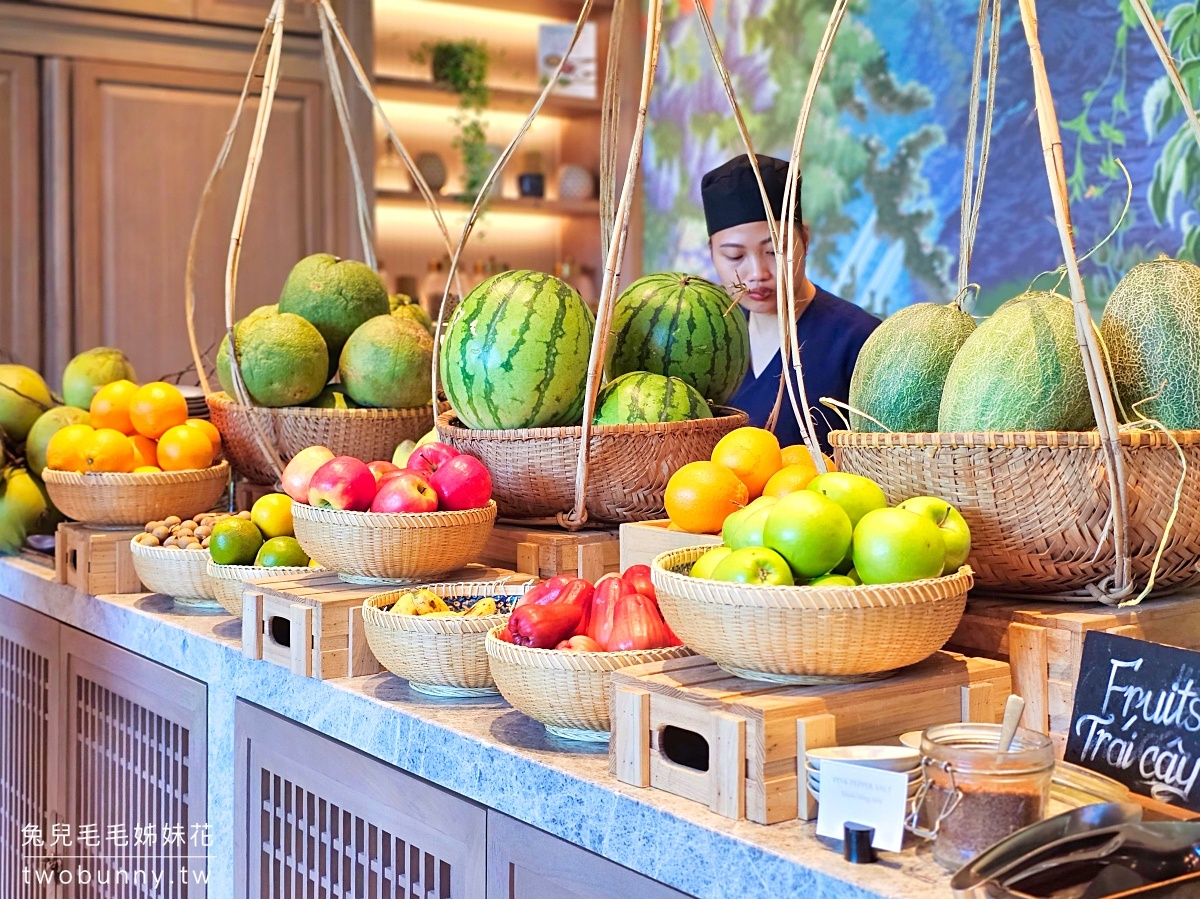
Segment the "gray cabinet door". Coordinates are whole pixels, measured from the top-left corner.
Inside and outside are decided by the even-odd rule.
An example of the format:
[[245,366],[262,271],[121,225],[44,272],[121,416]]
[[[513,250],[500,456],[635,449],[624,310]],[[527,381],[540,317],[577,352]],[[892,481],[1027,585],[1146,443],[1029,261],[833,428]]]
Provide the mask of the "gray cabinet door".
[[235,883],[239,899],[310,897],[325,899],[410,899],[484,899],[487,813],[482,807],[364,755],[347,746],[251,704],[238,701],[235,717]]
[[0,53],[0,362],[15,361],[40,369],[43,361],[41,355],[41,315],[40,276],[41,254],[39,171],[40,165],[38,69],[35,57]]

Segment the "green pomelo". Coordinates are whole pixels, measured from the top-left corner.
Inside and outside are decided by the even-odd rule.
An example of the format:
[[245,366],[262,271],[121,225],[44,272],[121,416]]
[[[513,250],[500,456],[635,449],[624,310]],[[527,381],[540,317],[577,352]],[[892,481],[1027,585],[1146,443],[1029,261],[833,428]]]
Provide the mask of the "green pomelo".
[[332,384],[325,387],[318,396],[306,405],[317,408],[333,408],[337,409],[358,408],[359,404],[352,399],[346,396],[344,386],[340,384]]
[[402,318],[410,319],[421,325],[430,335],[434,335],[434,328],[431,318],[425,311],[413,298],[403,294],[397,294],[389,297],[390,310],[392,314]]
[[1200,427],[1200,266],[1163,256],[1134,266],[1116,287],[1105,308],[1100,327],[1112,370],[1112,379],[1125,413],[1131,420],[1155,419],[1168,429],[1191,429]]
[[938,424],[940,431],[1089,430],[1095,424],[1081,353],[1077,342],[1072,301],[1051,292],[1030,292],[999,309],[976,329],[964,343],[950,367],[943,391]]
[[88,410],[96,390],[109,383],[125,379],[137,384],[137,377],[133,366],[120,349],[102,346],[91,349],[76,356],[65,367],[62,379],[62,391],[64,403],[68,406]]
[[[881,422],[888,430],[898,432],[937,432],[943,387],[954,357],[976,327],[971,316],[954,306],[929,303],[919,303],[904,308],[889,317],[870,335],[860,351],[850,384],[849,405]],[[880,427],[864,416],[851,411],[851,428],[860,432],[881,431]]]
[[310,559],[294,536],[278,536],[265,541],[259,549],[253,563],[257,566],[272,567],[295,566],[299,567],[308,566]]
[[713,403],[722,404],[731,398],[744,379],[749,365],[749,334],[745,316],[722,287],[698,277],[678,273],[657,273],[638,279],[617,298],[613,314],[607,374],[610,379],[629,372],[644,371],[681,378]]
[[37,372],[30,368],[17,364],[0,364],[0,428],[11,443],[22,443],[32,426],[43,413],[54,404],[45,382]]
[[[260,307],[235,324],[234,333],[237,340],[241,374],[252,400],[259,405],[274,407],[303,405],[316,397],[325,385],[328,372],[328,353],[320,332],[301,316],[283,312],[273,312],[270,307]],[[230,366],[228,339],[226,334],[218,350],[216,363],[218,379],[223,389],[231,396],[236,396]]]
[[285,282],[279,301],[279,312],[298,314],[315,326],[327,344],[330,363],[329,376],[335,370],[342,349],[352,333],[369,319],[390,312],[387,290],[378,275],[363,263],[352,260],[341,260],[329,254],[314,254],[297,262]]
[[341,385],[348,397],[360,405],[378,408],[404,409],[424,406],[431,403],[433,338],[417,322],[394,315],[384,314],[371,319],[355,330],[345,345],[340,358],[339,371]]
[[18,551],[29,534],[38,532],[50,510],[44,491],[37,480],[23,467],[11,466],[0,470],[0,555],[14,554]]
[[603,387],[597,398],[594,423],[598,425],[668,422],[712,418],[712,413],[703,396],[693,387],[680,379],[647,372],[631,372],[620,376]]
[[505,429],[576,425],[580,424],[595,319],[576,291],[560,279],[544,273],[520,270],[496,274],[473,289],[455,310],[447,326],[440,359],[440,376],[447,396],[462,421],[470,428]]
[[25,446],[25,454],[26,462],[31,472],[39,474],[46,468],[46,448],[52,436],[64,427],[71,424],[89,424],[89,413],[82,409],[68,405],[53,408],[43,413],[35,422],[27,434]]

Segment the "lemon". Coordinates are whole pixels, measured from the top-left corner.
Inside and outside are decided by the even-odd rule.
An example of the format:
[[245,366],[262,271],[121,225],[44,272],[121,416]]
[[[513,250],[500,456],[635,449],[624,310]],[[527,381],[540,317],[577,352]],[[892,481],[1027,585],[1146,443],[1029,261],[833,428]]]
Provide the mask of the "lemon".
[[294,529],[291,498],[285,493],[271,493],[259,498],[251,508],[251,520],[267,539],[294,536]]
[[259,550],[253,564],[260,566],[272,567],[291,566],[308,566],[310,561],[308,556],[294,537],[288,536],[279,536],[266,541]]
[[242,518],[232,517],[219,522],[214,526],[210,539],[210,554],[216,564],[250,565],[254,563],[259,550],[263,544],[263,537],[257,526],[250,521]]

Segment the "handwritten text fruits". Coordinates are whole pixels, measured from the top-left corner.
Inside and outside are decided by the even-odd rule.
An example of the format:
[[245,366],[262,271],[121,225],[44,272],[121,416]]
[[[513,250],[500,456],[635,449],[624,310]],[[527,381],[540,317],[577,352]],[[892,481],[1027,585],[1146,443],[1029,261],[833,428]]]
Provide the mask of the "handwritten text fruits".
[[871,511],[863,517],[854,533],[853,559],[856,572],[864,585],[898,583],[940,576],[943,572],[946,550],[941,531],[931,518],[903,508],[887,508]]
[[788,561],[776,551],[760,546],[740,549],[732,552],[717,564],[711,575],[714,580],[748,584],[788,586],[795,582]]
[[369,507],[370,512],[387,513],[423,513],[436,511],[438,507],[438,495],[426,480],[419,474],[410,470],[401,470],[399,473],[389,478],[381,484]]
[[316,470],[336,456],[329,448],[322,446],[312,446],[298,452],[288,463],[283,471],[281,480],[284,492],[294,500],[305,504],[309,504],[309,490],[311,479]]
[[786,559],[796,578],[807,580],[828,573],[844,559],[850,548],[853,528],[849,517],[842,507],[822,494],[807,489],[789,494],[781,498],[772,506],[763,531],[764,545],[776,551]]
[[325,463],[313,473],[309,485],[308,504],[314,507],[350,511],[366,511],[370,508],[377,489],[375,477],[365,463],[356,458],[348,456],[338,456]]
[[735,430],[721,438],[712,452],[711,460],[731,470],[747,487],[749,499],[754,499],[761,495],[765,486],[771,477],[783,467],[782,453],[777,439],[771,432],[760,428],[744,427]]
[[970,552],[971,540],[969,527],[958,510],[942,499],[928,496],[913,497],[899,504],[898,508],[905,509],[928,517],[940,528],[945,546],[945,557],[942,574],[950,574],[958,570],[966,561]]
[[727,517],[747,504],[749,495],[746,485],[729,469],[715,462],[697,461],[683,466],[670,478],[665,494],[665,508],[672,522],[689,533],[719,533]]
[[487,468],[475,457],[463,454],[456,456],[441,464],[431,476],[430,483],[439,500],[439,509],[457,511],[484,507],[492,495],[492,481]]

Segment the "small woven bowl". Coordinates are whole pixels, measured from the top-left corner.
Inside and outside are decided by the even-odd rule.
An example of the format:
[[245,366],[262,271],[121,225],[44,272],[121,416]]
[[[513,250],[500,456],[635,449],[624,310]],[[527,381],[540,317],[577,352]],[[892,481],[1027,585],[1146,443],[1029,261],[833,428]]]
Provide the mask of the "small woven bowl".
[[425,513],[375,513],[322,509],[294,502],[292,506],[295,534],[305,552],[323,566],[353,583],[382,584],[433,580],[476,560],[483,549],[493,528],[497,512],[496,502],[490,501],[485,508],[463,511],[444,511]]
[[404,590],[391,591],[366,598],[362,611],[364,629],[370,649],[385,668],[408,681],[412,690],[434,696],[461,697],[498,694],[485,645],[487,633],[497,626],[504,626],[516,601],[534,584],[533,580],[498,580],[481,582],[427,584],[422,586],[438,594],[456,611],[466,610],[477,598],[492,596],[497,598],[499,614],[468,618],[435,617],[395,614],[387,611]]
[[961,619],[974,576],[966,565],[953,575],[901,584],[847,587],[793,587],[746,585],[691,577],[685,572],[710,546],[697,546],[662,553],[652,561],[652,579],[663,615],[682,642],[735,676],[781,684],[849,683],[880,678],[925,659],[946,644]]
[[242,615],[242,595],[245,582],[276,577],[295,577],[318,570],[307,566],[281,566],[273,567],[249,565],[224,565],[215,563],[209,554],[205,553],[207,560],[206,572],[213,589],[214,599],[230,614],[240,619]]
[[195,550],[146,546],[131,539],[130,544],[134,567],[142,583],[150,592],[170,596],[178,603],[186,605],[211,605],[216,599],[212,584],[206,573],[207,562],[210,558],[207,550]]
[[611,652],[578,652],[531,648],[515,645],[496,638],[502,624],[488,632],[486,643],[493,678],[502,696],[518,710],[544,724],[548,733],[564,739],[592,742],[608,741],[611,724],[609,704],[609,689],[612,672],[629,666],[688,656],[693,653],[685,646],[658,649]]
[[46,469],[41,473],[51,501],[68,518],[90,525],[119,527],[142,526],[147,522],[173,515],[188,517],[212,510],[226,489],[229,477],[229,463],[222,461],[207,469],[149,473],[77,473]]

